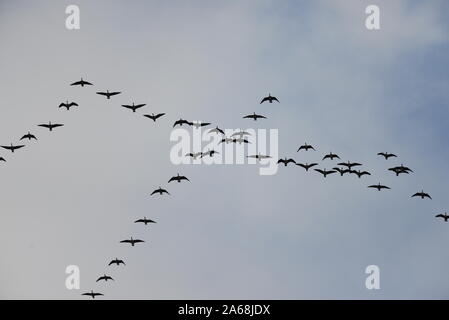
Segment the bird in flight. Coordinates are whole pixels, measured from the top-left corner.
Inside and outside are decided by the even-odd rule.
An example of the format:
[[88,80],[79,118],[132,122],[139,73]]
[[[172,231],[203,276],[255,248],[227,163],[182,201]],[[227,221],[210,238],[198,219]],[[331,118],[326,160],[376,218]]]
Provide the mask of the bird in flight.
[[64,107],[69,111],[70,108],[74,106],[78,106],[78,104],[74,102],[70,102],[70,104],[67,100],[65,103],[61,103],[58,108]]
[[434,216],[438,218],[439,217],[443,218],[445,222],[448,222],[449,216],[446,212],[443,214],[436,214],[438,215]]
[[84,87],[86,85],[94,85],[91,83],[83,80],[83,78],[80,79],[82,80],[72,83],[71,86],[75,86],[80,85],[82,87]]
[[100,95],[106,96],[107,99],[110,99],[111,96],[115,96],[116,95],[121,94],[121,92],[109,92],[109,90],[105,91],[107,92],[95,92]]
[[252,115],[247,115],[242,118],[250,118],[254,120],[255,121],[257,121],[257,119],[266,119],[266,117],[262,115],[259,115],[254,112]]
[[335,170],[340,173],[341,177],[342,176],[346,173],[350,173],[351,171],[352,170],[336,167],[334,167],[333,170]]
[[199,152],[195,153],[188,153],[185,155],[191,157],[195,160],[199,157],[201,157],[203,153],[202,152]]
[[381,152],[376,155],[382,156],[387,160],[391,157],[397,157],[396,155],[391,153],[385,152]]
[[401,166],[394,167],[387,169],[390,171],[391,171],[395,172],[396,176],[400,176],[398,175],[402,173],[406,174],[410,174],[408,173],[413,172],[410,168],[406,167],[401,164]]
[[52,124],[50,121],[49,124],[39,124],[38,126],[42,127],[47,128],[51,131],[55,128],[63,126],[63,124]]
[[352,163],[348,161],[347,163],[338,163],[338,165],[347,167],[350,171],[352,168],[352,167],[357,166],[361,166],[361,164],[359,163]]
[[208,150],[207,152],[203,153],[201,153],[201,158],[206,157],[204,156],[208,156],[212,157],[215,153],[219,154],[220,153],[214,150]]
[[159,185],[159,188],[155,190],[151,193],[151,196],[158,193],[161,195],[163,195],[165,193],[169,195],[171,194],[167,191],[168,190],[162,189]]
[[319,164],[316,163],[307,164],[309,163],[301,164],[303,163],[301,163],[297,163],[295,164],[302,167],[307,171],[311,168]]
[[245,131],[241,130],[237,132],[236,132],[231,135],[231,137],[238,136],[241,138],[242,138],[246,135],[250,135],[251,134]]
[[212,123],[204,122],[196,121],[198,122],[191,122],[188,124],[194,127],[194,128],[199,129],[201,127],[210,125]]
[[111,262],[107,265],[111,266],[109,265],[116,264],[118,267],[121,264],[126,265],[123,260],[121,260],[117,258],[113,259],[115,260],[111,260]]
[[294,159],[288,158],[290,159],[285,158],[283,159],[279,159],[277,163],[277,164],[282,163],[285,165],[283,166],[287,166],[289,162],[290,163],[296,164],[296,162]]
[[297,151],[298,153],[301,149],[302,150],[308,151],[309,149],[314,150],[315,150],[313,146],[306,143],[303,144],[305,145],[300,146]]
[[273,103],[273,101],[277,101],[279,104],[279,100],[275,97],[273,95],[272,97],[270,93],[268,96],[263,98],[260,103],[261,104],[267,101],[270,103]]
[[331,151],[330,153],[324,156],[322,160],[324,161],[325,159],[329,159],[333,160],[335,158],[340,159],[340,158],[337,154],[333,154]]
[[235,138],[231,140],[233,141],[231,142],[240,144],[244,143],[249,144],[252,143],[247,140],[248,139],[241,138]]
[[220,134],[224,135],[225,134],[224,131],[217,126],[216,128],[209,130],[208,134],[209,133],[213,133]]
[[176,121],[175,122],[173,126],[174,128],[177,125],[182,126],[184,124],[191,125],[191,122],[188,121],[183,119],[180,119]]
[[132,245],[130,246],[135,246],[136,243],[144,243],[145,241],[138,239],[134,239],[131,237],[130,239],[126,239],[119,242],[122,243],[128,243]]
[[122,105],[122,107],[129,109],[130,109],[134,112],[136,112],[136,110],[145,106],[147,104],[139,104],[135,105],[133,101],[132,105]]
[[316,171],[322,174],[325,179],[327,176],[327,175],[338,172],[334,170],[329,170],[323,169],[325,170],[317,169],[313,169]]
[[421,197],[421,199],[423,199],[427,197],[427,198],[432,199],[432,198],[427,192],[426,194],[423,190],[420,192],[418,192],[412,195],[411,197]]
[[178,172],[177,176],[174,176],[169,179],[168,183],[170,183],[172,181],[177,181],[179,183],[183,180],[189,181],[190,183],[190,181],[187,177],[183,176],[180,176]]
[[9,146],[0,146],[3,148],[9,150],[13,153],[14,153],[14,151],[21,148],[25,146],[26,145],[20,145],[14,146],[11,142],[11,145]]
[[164,113],[160,113],[156,115],[154,113],[150,114],[152,115],[146,114],[142,116],[152,119],[155,123],[156,121],[156,120],[166,114]]
[[156,222],[150,219],[147,219],[145,216],[144,218],[136,220],[136,221],[133,222],[136,223],[144,223],[146,225],[149,223],[156,223]]
[[29,132],[25,135],[23,136],[22,137],[20,140],[27,139],[29,140],[33,139],[37,140],[36,136],[35,136]]
[[358,171],[354,170],[349,170],[349,172],[357,175],[359,179],[360,178],[364,175],[370,175],[372,174],[367,171],[363,171],[359,170]]
[[264,159],[268,159],[272,157],[268,155],[261,155],[259,152],[259,154],[247,156],[247,158],[254,158],[260,162],[260,161]]
[[106,282],[109,280],[115,281],[114,280],[112,277],[108,276],[105,273],[104,275],[100,277],[95,281],[97,282],[102,281],[102,280]]
[[381,191],[383,189],[391,189],[390,187],[383,185],[380,184],[380,183],[377,185],[371,185],[367,187],[370,188],[374,188],[378,190],[379,191]]
[[89,296],[93,298],[94,300],[96,296],[103,296],[103,294],[101,293],[93,292],[93,290],[90,291],[92,292],[84,293],[81,295],[88,296]]

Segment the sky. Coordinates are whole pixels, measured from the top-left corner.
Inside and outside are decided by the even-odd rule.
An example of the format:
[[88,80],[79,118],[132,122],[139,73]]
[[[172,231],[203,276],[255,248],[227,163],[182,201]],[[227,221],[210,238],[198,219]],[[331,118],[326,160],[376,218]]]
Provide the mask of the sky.
[[[93,289],[112,299],[449,299],[448,266],[449,225],[433,217],[449,209],[447,196],[449,173],[444,169],[449,161],[447,130],[449,123],[448,36],[449,24],[444,14],[449,8],[447,1],[378,0],[292,1],[142,1],[49,1],[0,0],[0,145],[18,144],[21,136],[30,131],[39,138],[12,154],[4,149],[0,154],[8,162],[0,164],[0,299],[85,299],[80,294]],[[260,175],[258,165],[174,165],[170,160],[172,124],[180,118],[207,121],[224,129],[278,129],[278,156],[294,158],[297,162],[319,162],[321,167],[333,168],[334,161],[321,162],[323,155],[332,151],[345,160],[358,161],[373,175],[359,179],[355,176],[325,178],[296,166],[280,167],[275,175]],[[373,3],[380,7],[380,30],[365,29],[365,8]],[[73,3],[80,7],[80,30],[65,29],[66,7]],[[68,290],[65,285],[67,265],[80,267],[80,290]],[[376,264],[380,271],[380,290],[367,290],[365,268]],[[385,169],[402,163],[413,169],[414,173],[397,177]],[[189,177],[191,183],[167,184],[168,178],[179,173]],[[36,126],[49,121],[65,124],[51,133]],[[148,106],[134,113],[119,106],[134,101]],[[118,242],[131,236],[147,242],[132,248]],[[67,100],[77,101],[80,106],[69,111],[57,108],[60,103]],[[381,182],[393,188],[387,192],[370,191],[367,186]],[[434,200],[411,199],[412,194],[423,189],[431,194]],[[108,100],[94,92],[113,89],[123,93]],[[167,187],[171,196],[149,197],[157,186]],[[279,98],[280,104],[258,104],[269,93]],[[255,112],[268,117],[256,123],[241,117]],[[69,86],[82,77],[95,85],[83,88]],[[145,216],[158,222],[148,227],[132,222]],[[105,273],[117,280],[112,283],[95,283],[97,277]],[[141,114],[166,112],[155,124]],[[126,261],[126,267],[106,266],[115,256]],[[305,141],[315,146],[317,151],[295,152]],[[376,154],[388,151],[399,156],[387,161]]]

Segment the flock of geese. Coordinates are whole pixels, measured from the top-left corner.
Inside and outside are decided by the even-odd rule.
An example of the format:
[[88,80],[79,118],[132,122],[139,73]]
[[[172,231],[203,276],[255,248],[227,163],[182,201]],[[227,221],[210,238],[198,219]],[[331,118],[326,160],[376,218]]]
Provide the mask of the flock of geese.
[[[372,175],[369,171],[359,169],[363,164],[349,161],[343,163],[337,154],[331,152],[323,156],[322,161],[330,161],[339,160],[330,170],[317,168],[318,163],[300,163],[291,158],[278,159],[277,164],[287,166],[290,164],[304,168],[306,172],[313,168],[313,170],[320,174],[325,178],[329,175],[338,173],[341,176],[353,174],[359,178]],[[248,132],[241,130],[232,134],[230,137],[226,137],[223,130],[217,126],[209,131],[210,134],[218,134],[224,137],[219,143],[250,143],[246,137],[251,136]],[[188,121],[182,118],[174,122],[173,127],[186,125],[196,128],[205,127],[212,124],[208,122],[198,122]],[[411,169],[402,164],[387,169],[397,175],[414,173]],[[212,157],[219,152],[213,150],[209,150],[206,152],[187,153],[186,156],[195,159],[207,156]],[[96,92],[97,95],[105,96],[108,101],[112,97],[120,94],[123,92],[107,90]],[[144,240],[131,237],[128,239],[121,240],[120,243],[127,244],[133,247],[138,244],[144,243]],[[63,124],[50,122],[37,125],[40,127],[45,128],[52,132],[54,128],[63,127]],[[158,196],[171,195],[167,190],[160,186],[150,193],[151,196]],[[190,182],[188,177],[178,174],[170,178],[167,183],[175,182],[180,183],[184,181]],[[2,148],[8,150],[12,153],[26,146],[22,144],[15,145],[11,142],[10,145],[1,145]],[[317,151],[314,147],[306,142],[297,149],[297,152],[302,152]],[[147,104],[136,104],[133,102],[127,105],[121,107],[131,110],[135,112]],[[64,108],[68,111],[73,107],[80,106],[75,102],[71,102],[67,101],[61,103],[58,108]],[[379,182],[378,184],[368,185],[368,188],[375,189],[379,191],[392,189],[388,186],[384,185]],[[143,114],[144,116],[155,122],[166,114],[164,113]],[[424,199],[433,199],[429,194],[422,190],[410,196]],[[248,155],[247,158],[253,158],[259,161],[271,158],[270,155],[259,154]],[[252,119],[256,121],[259,119],[266,119],[266,116],[254,113],[242,117],[245,119]],[[156,221],[144,217],[133,222],[146,225],[155,224]],[[277,98],[270,94],[261,100],[260,104],[266,102],[271,103],[275,102],[280,103]],[[71,86],[92,86],[93,84],[82,79],[71,84]],[[115,265],[115,266],[126,265],[122,259],[115,258],[109,262],[108,266]],[[396,154],[385,152],[381,152],[376,154],[388,160],[391,158],[397,158]],[[106,282],[115,280],[110,276],[104,273],[95,282]],[[92,291],[81,294],[84,296],[88,296],[94,299],[98,296],[103,296],[103,293]],[[21,140],[37,140],[36,136],[28,132],[19,139]],[[446,213],[436,215],[437,218],[442,218],[446,223],[449,219],[449,215]],[[6,162],[5,158],[0,157],[0,161]]]

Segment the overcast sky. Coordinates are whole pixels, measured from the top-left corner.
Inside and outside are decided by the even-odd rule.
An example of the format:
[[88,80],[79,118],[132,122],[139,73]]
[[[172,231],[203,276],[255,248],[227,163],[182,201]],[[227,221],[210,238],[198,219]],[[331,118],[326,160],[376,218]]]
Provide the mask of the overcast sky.
[[[14,1],[0,0],[0,145],[17,144],[21,136],[31,130],[39,139],[13,154],[4,149],[0,153],[8,162],[0,164],[0,298],[81,299],[80,293],[96,289],[110,299],[362,299],[449,298],[449,250],[449,223],[434,218],[435,214],[449,210],[448,135],[449,122],[448,37],[448,1],[365,0],[305,1]],[[208,121],[223,128],[279,129],[279,156],[292,157],[299,162],[320,162],[320,167],[333,168],[334,162],[321,164],[321,157],[332,150],[343,159],[361,162],[373,176],[322,177],[296,166],[280,167],[276,175],[260,176],[256,165],[172,165],[170,158],[172,124],[179,118]],[[371,32],[365,28],[365,6],[372,4],[380,6],[381,30]],[[65,7],[77,3],[81,12],[81,30],[65,29]],[[79,265],[81,273],[81,290],[65,289],[66,265]],[[381,290],[365,289],[365,267],[379,265]],[[398,177],[385,169],[402,163],[412,168],[415,173]],[[51,133],[35,125],[50,121],[66,124]],[[168,179],[179,172],[187,176],[192,183],[167,184]],[[134,102],[147,104],[144,111],[130,112],[119,105]],[[133,248],[118,242],[131,236],[148,241]],[[124,92],[108,101],[94,92],[108,89]],[[367,189],[367,185],[381,182],[393,188],[385,193]],[[268,119],[255,123],[241,117],[254,112],[266,115]],[[259,104],[261,98],[269,93],[279,97],[280,104]],[[412,194],[423,189],[431,194],[434,200],[410,199]],[[67,111],[56,107],[64,100],[77,101],[80,106]],[[166,187],[172,195],[165,197],[148,196],[158,186]],[[143,215],[157,221],[157,225],[145,226],[132,223]],[[70,87],[80,76],[93,83],[94,87]],[[316,146],[317,152],[295,152],[306,141]],[[386,161],[375,154],[382,151],[394,152],[399,158]],[[114,283],[94,283],[104,272],[116,279]],[[142,113],[167,113],[155,124]],[[106,266],[115,256],[126,261],[126,267]]]

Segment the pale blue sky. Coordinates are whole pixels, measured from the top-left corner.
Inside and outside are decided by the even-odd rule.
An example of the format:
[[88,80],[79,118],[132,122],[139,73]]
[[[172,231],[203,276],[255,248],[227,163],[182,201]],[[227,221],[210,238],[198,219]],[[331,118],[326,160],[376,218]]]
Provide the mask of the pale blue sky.
[[[435,213],[449,209],[447,197],[449,175],[445,169],[449,160],[447,130],[449,124],[448,23],[444,15],[449,9],[447,1],[247,1],[0,1],[0,107],[0,144],[15,142],[29,130],[40,138],[13,155],[0,152],[9,161],[0,167],[1,220],[0,225],[0,298],[79,299],[79,293],[93,289],[104,293],[107,298],[165,299],[226,298],[311,299],[448,298],[449,225],[434,218]],[[244,128],[255,125],[241,117],[253,111],[267,115],[268,120],[256,124],[255,128],[279,129],[279,154],[305,163],[319,160],[331,150],[346,160],[361,161],[374,176],[364,178],[331,176],[327,179],[295,167],[280,168],[276,176],[260,176],[256,166],[173,166],[169,159],[171,126],[177,118],[202,119],[224,128]],[[149,193],[178,172],[191,178],[191,184],[169,185],[170,198],[150,198]],[[366,5],[378,4],[381,10],[381,30],[372,33],[364,27]],[[64,268],[72,263],[81,266],[81,291],[66,290]],[[365,266],[376,263],[381,269],[381,291],[365,290]],[[81,30],[65,30],[65,6],[77,3],[81,11]],[[401,162],[411,167],[416,173],[397,178],[384,169]],[[132,101],[148,103],[147,109],[134,115],[118,106]],[[117,241],[131,236],[143,238],[148,242],[135,248],[125,247]],[[50,134],[35,125],[49,120],[66,124]],[[106,89],[123,91],[122,95],[107,101],[93,92]],[[68,113],[56,107],[65,99],[77,101],[81,107]],[[433,201],[410,200],[410,195],[423,188],[433,195]],[[142,215],[157,220],[158,224],[147,228],[131,223]],[[82,77],[95,83],[93,88],[72,88],[68,84]],[[281,100],[281,104],[259,105],[260,98],[270,92]],[[379,193],[365,187],[380,181],[392,187],[391,192]],[[316,153],[295,153],[304,140],[318,147]],[[156,125],[140,114],[153,112],[168,113]],[[94,284],[97,277],[107,272],[117,279],[114,283]],[[395,152],[400,158],[387,162],[375,155],[381,151]],[[116,256],[128,262],[125,268],[107,267],[107,263]]]

